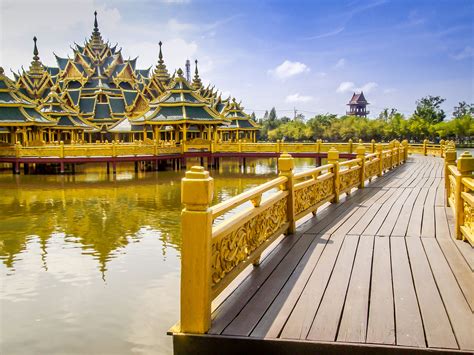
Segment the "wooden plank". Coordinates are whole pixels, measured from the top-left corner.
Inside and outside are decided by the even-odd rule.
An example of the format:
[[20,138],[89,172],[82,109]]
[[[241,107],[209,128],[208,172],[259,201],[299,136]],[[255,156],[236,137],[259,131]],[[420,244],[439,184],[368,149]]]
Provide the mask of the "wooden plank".
[[393,205],[397,202],[404,192],[405,189],[401,188],[399,189],[391,189],[394,191],[388,200],[387,199],[367,226],[363,231],[362,234],[367,235],[371,235],[375,236],[391,210]]
[[315,236],[310,234],[304,234],[301,238],[300,242],[295,245],[291,252],[286,255],[271,275],[263,284],[235,318],[224,330],[221,334],[245,336],[248,336],[265,312],[286,282],[297,265],[309,247]]
[[391,236],[405,236],[407,231],[408,225],[415,201],[421,190],[420,188],[412,188],[411,191],[412,191],[405,202],[401,210],[396,223],[391,233]]
[[412,237],[417,237],[421,236],[421,231],[424,205],[428,190],[427,188],[421,188],[421,189],[414,204],[408,225],[407,231],[406,235]]
[[359,238],[358,236],[346,236],[335,266],[320,306],[317,312],[313,323],[307,337],[308,340],[334,341],[335,340],[347,290]]
[[302,236],[297,234],[288,238],[284,238],[266,258],[262,262],[258,267],[254,268],[251,272],[244,280],[229,296],[213,313],[212,326],[208,334],[220,334],[225,328],[237,315],[248,301],[261,286],[282,260],[292,249],[296,243],[300,241]]
[[435,206],[435,220],[436,234],[436,238],[447,239],[451,239],[450,234],[448,222],[445,210],[445,207]]
[[413,190],[408,188],[405,188],[400,196],[394,204],[390,210],[387,216],[379,229],[376,233],[376,235],[383,236],[390,236],[393,230],[402,209],[403,205]]
[[365,342],[368,318],[370,281],[371,277],[372,259],[374,243],[374,236],[360,236],[359,243],[350,281],[341,321],[337,335],[337,341],[350,342]]
[[424,334],[420,312],[413,283],[405,242],[405,238],[390,238],[391,259],[395,310],[396,338],[396,344],[404,346],[426,347]]
[[421,237],[436,237],[435,218],[435,206],[436,188],[430,187],[428,191],[424,205],[423,211],[423,215],[421,233]]
[[459,285],[466,299],[469,304],[472,311],[474,311],[474,283],[472,282],[473,272],[464,258],[457,247],[455,246],[454,241],[447,239],[438,239],[438,242],[443,253],[448,262]]
[[366,341],[369,343],[390,344],[395,344],[394,300],[393,299],[392,276],[390,261],[390,247],[389,238],[380,237],[376,237],[375,240],[373,261],[371,285],[369,316]]
[[446,200],[445,191],[446,191],[445,187],[445,183],[443,178],[440,178],[438,184],[437,191],[436,195],[435,206],[445,206]]
[[442,301],[437,288],[427,259],[422,246],[420,238],[407,238],[406,240],[412,273],[421,313],[427,342],[429,347],[458,349],[458,347],[451,325]]
[[324,251],[293,310],[290,315],[280,335],[281,338],[294,339],[304,339],[308,333],[332,272],[335,263],[344,240],[344,236],[335,236],[327,246]]
[[455,245],[463,256],[472,271],[474,271],[474,249],[467,243],[456,239],[454,231],[454,225],[455,223],[452,209],[448,206],[445,210],[448,221],[448,224],[450,228],[451,237]]
[[[450,319],[455,335],[461,349],[466,350],[474,350],[474,338],[473,334],[474,326],[474,317],[472,311],[467,302],[436,240],[430,239],[424,239],[423,244],[437,285]],[[467,281],[470,285],[474,284],[474,279],[471,274]]]
[[299,298],[311,275],[319,259],[329,240],[329,236],[317,236],[297,266],[289,279],[274,301],[265,313],[249,336],[256,337],[277,338],[290,314]]

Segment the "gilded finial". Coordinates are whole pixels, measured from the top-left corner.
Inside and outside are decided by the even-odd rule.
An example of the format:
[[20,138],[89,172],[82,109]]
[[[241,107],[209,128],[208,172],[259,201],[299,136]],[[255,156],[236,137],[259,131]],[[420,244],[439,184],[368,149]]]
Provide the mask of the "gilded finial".
[[163,63],[162,45],[162,43],[160,40],[159,45],[159,60],[160,64]]
[[97,15],[97,11],[95,11],[94,14],[95,19],[94,20],[94,31],[98,31],[98,26]]
[[181,68],[180,67],[177,71],[178,76],[181,77],[183,76],[183,72]]
[[198,66],[197,63],[198,65],[198,61],[196,58],[195,63],[195,74],[198,75]]
[[38,54],[39,54],[37,47],[37,37],[35,36],[33,37],[34,45],[34,49],[33,53],[34,55],[33,59],[36,61],[39,60]]

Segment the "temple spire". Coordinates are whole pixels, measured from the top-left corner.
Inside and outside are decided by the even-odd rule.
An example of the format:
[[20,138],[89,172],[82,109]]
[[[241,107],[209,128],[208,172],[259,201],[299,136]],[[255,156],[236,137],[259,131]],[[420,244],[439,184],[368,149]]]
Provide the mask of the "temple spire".
[[99,31],[97,17],[97,11],[95,11],[94,14],[94,27],[92,35],[89,43],[90,43],[92,49],[97,52],[101,52],[103,49],[105,45],[103,40]]
[[94,20],[94,32],[99,32],[98,26],[97,15],[97,11],[95,11],[94,14],[95,19]]
[[158,63],[154,71],[154,76],[160,80],[161,81],[166,82],[168,81],[170,77],[163,59],[162,46],[163,43],[161,41],[157,44],[159,44],[159,58]]
[[195,63],[195,73],[192,85],[195,90],[197,90],[201,88],[202,87],[202,83],[200,77],[199,78],[198,65],[198,61],[196,58]]
[[34,43],[33,56],[33,60],[31,63],[29,70],[29,74],[36,75],[42,75],[43,71],[43,67],[41,61],[40,63],[39,52],[37,46],[37,38],[35,35],[33,38]]

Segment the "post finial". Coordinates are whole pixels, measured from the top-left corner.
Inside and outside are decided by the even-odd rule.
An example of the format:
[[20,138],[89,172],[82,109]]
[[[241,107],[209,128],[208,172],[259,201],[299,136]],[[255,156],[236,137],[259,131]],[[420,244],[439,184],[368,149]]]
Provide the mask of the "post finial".
[[97,15],[97,11],[94,11],[94,31],[98,31],[98,26]]
[[33,38],[34,44],[34,48],[33,52],[34,56],[33,58],[35,61],[39,60],[38,54],[39,54],[37,47],[37,38],[35,35]]

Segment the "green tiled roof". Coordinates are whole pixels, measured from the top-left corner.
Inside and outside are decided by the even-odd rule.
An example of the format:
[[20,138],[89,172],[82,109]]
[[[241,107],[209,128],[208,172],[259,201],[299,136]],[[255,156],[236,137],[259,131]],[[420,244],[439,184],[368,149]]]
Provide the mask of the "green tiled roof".
[[95,104],[95,98],[82,98],[79,103],[80,111],[84,113],[88,113],[93,112]]
[[111,114],[109,105],[106,103],[97,103],[95,109],[95,118],[98,119],[106,119],[111,117]]

